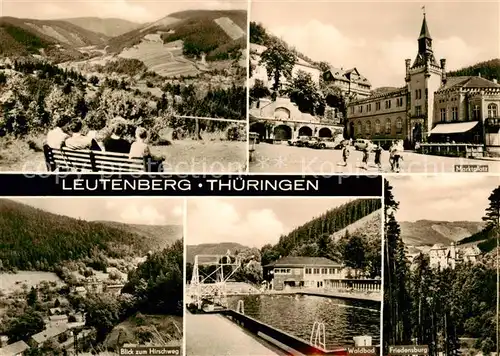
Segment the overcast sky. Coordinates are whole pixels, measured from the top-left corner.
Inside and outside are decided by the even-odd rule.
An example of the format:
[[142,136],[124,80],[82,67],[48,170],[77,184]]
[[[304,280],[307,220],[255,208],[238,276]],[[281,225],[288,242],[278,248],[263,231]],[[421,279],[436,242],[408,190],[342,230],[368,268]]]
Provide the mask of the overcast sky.
[[492,176],[452,174],[453,175],[429,176],[420,175],[416,176],[387,177],[389,182],[393,189],[395,200],[401,202],[396,216],[399,221],[414,221],[423,219],[445,221],[481,221],[489,202],[488,198],[493,190],[500,185],[500,176]]
[[187,218],[186,244],[195,245],[205,243],[235,242],[247,246],[260,248],[267,243],[276,244],[280,236],[307,222],[329,210],[349,201],[343,198],[282,198],[278,199],[254,198],[233,199],[229,198],[209,198],[188,199]]
[[45,197],[43,198],[20,198],[15,200],[52,213],[90,221],[97,220],[115,221],[124,223],[135,224],[160,225],[183,225],[184,199],[163,198],[159,199],[153,198],[61,198]]
[[436,59],[446,58],[448,69],[457,69],[477,62],[499,57],[500,50],[499,17],[499,2],[431,1],[385,1],[342,2],[332,1],[283,1],[253,0],[250,15],[252,21],[260,22],[273,33],[281,37],[313,60],[325,60],[338,67],[348,68],[355,67],[370,80],[374,87],[387,86],[404,86],[405,58],[415,59],[417,52],[417,39],[419,35],[423,17],[422,6],[425,5],[427,20]]
[[84,17],[118,18],[141,23],[155,21],[169,14],[180,11],[194,9],[226,10],[235,9],[242,9],[246,10],[248,7],[247,1],[237,0],[200,0],[196,1],[174,0],[83,0],[0,0],[0,12],[3,8],[3,16],[8,16],[24,18],[53,19],[61,18]]

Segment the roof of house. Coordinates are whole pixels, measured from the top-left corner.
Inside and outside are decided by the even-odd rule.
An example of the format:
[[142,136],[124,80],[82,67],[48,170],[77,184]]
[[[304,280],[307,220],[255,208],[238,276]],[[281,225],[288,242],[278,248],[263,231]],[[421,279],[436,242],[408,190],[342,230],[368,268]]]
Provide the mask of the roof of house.
[[359,72],[356,68],[352,68],[345,70],[341,68],[337,68],[333,66],[330,66],[328,71],[327,72],[329,71],[334,79],[344,81],[351,81],[351,75],[354,74],[356,75],[360,78],[357,82],[364,85],[371,86],[371,84],[368,80],[368,79],[361,75],[360,74]]
[[60,326],[52,327],[44,330],[41,332],[32,336],[32,339],[39,344],[44,342],[67,331],[68,329],[67,325],[62,325]]
[[446,77],[446,84],[441,86],[438,90],[438,92],[450,89],[466,88],[467,89],[477,89],[500,88],[500,84],[494,83],[494,82],[479,76],[460,76],[456,77]]
[[3,356],[14,356],[19,354],[23,352],[29,348],[29,346],[23,341],[19,341],[14,343],[13,343],[6,346],[2,348],[0,348],[0,355]]
[[53,316],[49,316],[49,320],[53,321],[60,320],[64,320],[68,319],[68,316],[66,315],[51,315]]
[[338,263],[323,257],[297,257],[287,256],[280,259],[272,263],[267,265],[266,267],[291,267],[298,266],[296,267],[311,266],[322,266],[341,267],[341,264]]

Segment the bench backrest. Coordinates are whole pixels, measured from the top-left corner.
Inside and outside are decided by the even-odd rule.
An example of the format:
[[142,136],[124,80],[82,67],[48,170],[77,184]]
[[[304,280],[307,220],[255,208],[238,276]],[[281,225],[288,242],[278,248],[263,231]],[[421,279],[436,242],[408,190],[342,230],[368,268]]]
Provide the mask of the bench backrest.
[[51,171],[63,170],[68,171],[108,172],[150,172],[152,169],[151,160],[148,158],[129,158],[127,154],[87,150],[71,150],[66,148],[54,149],[44,144],[44,151],[47,168]]

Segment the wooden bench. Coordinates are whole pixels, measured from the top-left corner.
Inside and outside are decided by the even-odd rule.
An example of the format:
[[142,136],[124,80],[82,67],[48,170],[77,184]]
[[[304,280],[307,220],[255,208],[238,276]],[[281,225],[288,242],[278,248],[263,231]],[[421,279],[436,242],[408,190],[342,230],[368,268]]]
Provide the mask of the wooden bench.
[[127,154],[100,151],[86,150],[73,150],[65,148],[54,149],[47,145],[44,145],[44,152],[47,169],[51,172],[62,171],[67,172],[76,171],[99,172],[163,172],[163,166],[161,162],[153,160],[151,157],[137,158],[129,158]]

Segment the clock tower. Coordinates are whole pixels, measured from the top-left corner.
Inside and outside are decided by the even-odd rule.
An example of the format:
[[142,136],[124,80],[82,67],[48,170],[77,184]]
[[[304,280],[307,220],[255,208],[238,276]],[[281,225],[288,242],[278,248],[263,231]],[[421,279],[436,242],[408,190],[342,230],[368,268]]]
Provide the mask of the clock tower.
[[412,65],[410,59],[406,59],[406,78],[408,97],[407,103],[408,121],[408,140],[413,143],[426,141],[432,128],[436,125],[437,118],[434,118],[434,94],[440,87],[443,83],[442,80],[445,69],[445,60],[441,60],[439,64],[435,58],[432,46],[432,38],[428,26],[425,11],[418,39],[418,53]]
[[432,45],[432,38],[429,31],[427,24],[425,13],[424,15],[419,37],[418,40],[418,53],[416,58],[413,64],[413,68],[421,65],[425,65],[428,63],[435,65],[437,65],[433,52]]

